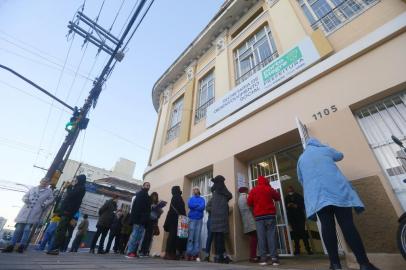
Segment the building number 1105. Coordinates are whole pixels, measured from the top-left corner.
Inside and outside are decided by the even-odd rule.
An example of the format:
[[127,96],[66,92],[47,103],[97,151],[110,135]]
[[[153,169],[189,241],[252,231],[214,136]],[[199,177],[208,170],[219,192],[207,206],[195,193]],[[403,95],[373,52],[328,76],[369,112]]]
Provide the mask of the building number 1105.
[[337,107],[335,106],[337,105],[333,105],[328,108],[323,109],[323,110],[316,113],[312,115],[315,120],[319,120],[320,119],[324,117],[322,116],[327,116],[331,114],[329,113],[334,113],[338,111]]

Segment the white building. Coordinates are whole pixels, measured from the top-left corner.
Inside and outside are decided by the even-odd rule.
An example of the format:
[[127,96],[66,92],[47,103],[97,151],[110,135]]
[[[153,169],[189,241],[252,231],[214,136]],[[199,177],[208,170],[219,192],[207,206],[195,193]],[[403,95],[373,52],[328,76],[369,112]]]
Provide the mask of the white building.
[[7,219],[3,217],[0,217],[0,236],[2,235],[3,231],[3,229],[7,221]]

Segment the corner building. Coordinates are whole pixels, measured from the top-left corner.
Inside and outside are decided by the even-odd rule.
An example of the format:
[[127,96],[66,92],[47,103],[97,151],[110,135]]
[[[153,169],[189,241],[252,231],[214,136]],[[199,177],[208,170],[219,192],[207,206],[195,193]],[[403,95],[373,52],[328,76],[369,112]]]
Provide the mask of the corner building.
[[[148,166],[143,179],[151,182],[153,190],[159,192],[160,198],[170,201],[171,186],[180,185],[186,202],[193,186],[200,186],[204,198],[210,199],[210,177],[220,174],[226,178],[226,184],[234,197],[230,204],[230,232],[227,243],[227,252],[239,260],[248,259],[248,239],[242,232],[241,219],[237,204],[238,188],[242,181],[253,187],[259,175],[264,175],[283,195],[287,186],[291,185],[301,192],[296,173],[297,160],[303,149],[302,142],[309,136],[314,136],[343,152],[346,158],[338,164],[366,204],[366,211],[355,219],[370,258],[378,266],[401,260],[396,245],[397,218],[406,210],[406,173],[397,157],[400,149],[390,140],[392,134],[406,142],[406,2],[401,0],[272,0],[265,1],[227,0],[204,29],[157,81],[152,90],[152,102],[158,114],[158,119]],[[281,256],[293,256],[293,246],[286,217],[286,209],[283,201],[277,205],[278,247]],[[307,226],[313,251],[324,254],[319,226],[316,222],[307,221]],[[165,251],[165,234],[161,234],[153,243],[153,252]],[[340,247],[350,265],[356,261],[344,241],[340,241]],[[207,237],[206,226],[203,226],[202,241]],[[160,220],[160,226],[164,222],[166,211]]]

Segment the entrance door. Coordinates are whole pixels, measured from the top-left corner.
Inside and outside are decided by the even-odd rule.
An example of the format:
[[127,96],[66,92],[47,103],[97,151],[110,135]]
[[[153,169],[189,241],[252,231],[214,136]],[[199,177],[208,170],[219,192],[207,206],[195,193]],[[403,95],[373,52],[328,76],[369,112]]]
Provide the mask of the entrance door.
[[[212,184],[212,182],[210,181],[213,176],[211,171],[204,173],[197,176],[192,179],[191,184],[191,196],[193,191],[193,187],[199,187],[201,194],[201,195],[205,200],[206,204],[211,199],[212,195],[210,188],[211,188]],[[208,212],[204,211],[203,223],[201,233],[201,239],[202,247],[204,247],[206,242],[207,236],[208,235],[207,228]]]
[[253,188],[257,183],[258,176],[264,176],[270,181],[270,185],[275,189],[280,192],[282,201],[276,203],[276,208],[277,212],[276,215],[277,233],[278,251],[279,255],[284,256],[293,256],[292,244],[288,224],[285,206],[284,201],[284,196],[283,191],[281,187],[281,181],[278,168],[277,160],[275,155],[272,155],[265,158],[252,162],[249,167],[250,188]]
[[406,143],[406,91],[403,92],[367,106],[361,109],[355,113],[359,124],[365,135],[371,148],[378,160],[388,179],[404,210],[406,210],[406,184],[404,180],[406,180],[406,169],[402,166],[401,149],[392,141],[391,136],[394,135],[400,139],[404,143]]

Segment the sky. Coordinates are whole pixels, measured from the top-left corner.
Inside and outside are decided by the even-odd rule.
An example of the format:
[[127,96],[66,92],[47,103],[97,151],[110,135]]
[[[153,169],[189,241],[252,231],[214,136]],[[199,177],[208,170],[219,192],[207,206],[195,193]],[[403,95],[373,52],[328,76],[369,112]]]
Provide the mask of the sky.
[[[90,112],[90,122],[86,131],[81,133],[71,154],[72,159],[110,170],[121,156],[137,163],[134,177],[140,179],[147,164],[157,118],[157,114],[152,105],[151,92],[154,83],[207,24],[225,0],[156,0],[131,41],[123,61],[117,64],[102,93],[95,109]],[[30,79],[72,106],[81,106],[91,87],[92,81],[101,71],[108,58],[106,53],[97,54],[97,48],[91,44],[83,45],[83,37],[68,34],[67,22],[74,20],[74,16],[85,0],[68,0],[63,1],[45,0],[0,0],[0,64],[7,66]],[[48,168],[67,133],[64,128],[70,117],[69,111],[17,77],[0,68],[0,181],[9,181],[29,185],[36,185],[46,172],[33,167],[33,165]],[[119,36],[137,0],[86,0],[83,13],[95,20],[100,10],[98,24],[108,29],[112,26],[112,35]],[[21,199],[24,193],[4,190],[0,189],[0,216],[6,217],[10,226],[23,203]]]

